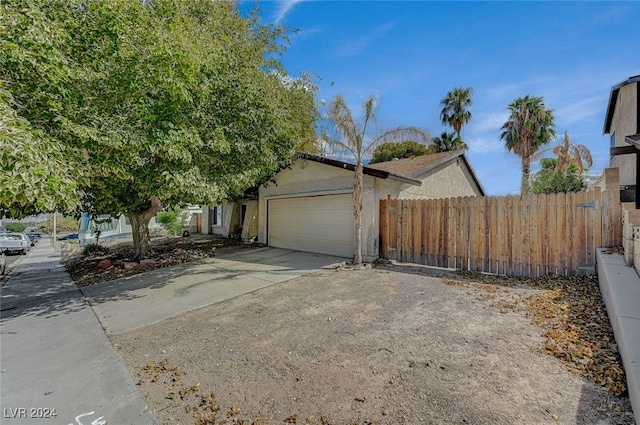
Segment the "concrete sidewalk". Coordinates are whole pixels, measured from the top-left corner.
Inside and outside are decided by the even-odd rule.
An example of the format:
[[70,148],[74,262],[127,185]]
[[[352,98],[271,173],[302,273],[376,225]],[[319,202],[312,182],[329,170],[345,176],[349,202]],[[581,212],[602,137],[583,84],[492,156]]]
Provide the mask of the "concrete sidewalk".
[[8,278],[1,281],[0,332],[2,425],[57,424],[64,425],[81,423],[138,424],[157,424],[156,419],[138,393],[119,355],[112,347],[89,305],[59,262],[61,256],[54,252],[51,241],[44,239],[12,270]]
[[596,255],[597,261],[598,279],[601,292],[613,330],[625,371],[629,395],[635,417],[636,423],[640,424],[640,278],[634,268],[626,265],[622,254],[607,254],[604,249],[598,249]]

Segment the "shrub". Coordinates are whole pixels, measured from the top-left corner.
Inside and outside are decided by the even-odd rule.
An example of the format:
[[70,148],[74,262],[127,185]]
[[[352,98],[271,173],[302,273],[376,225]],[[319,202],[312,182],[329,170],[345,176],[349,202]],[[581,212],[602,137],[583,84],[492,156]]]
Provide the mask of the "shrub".
[[6,230],[10,232],[14,232],[21,233],[26,229],[26,226],[22,223],[18,222],[14,222],[12,223],[7,223],[5,226]]
[[96,243],[90,243],[85,246],[83,250],[83,254],[84,256],[88,256],[98,254],[105,254],[109,252],[109,248],[106,247],[102,245],[100,245]]
[[174,208],[174,209],[163,211],[157,214],[157,222],[165,229],[174,236],[175,236],[185,227],[188,216],[188,212],[184,210],[178,208]]

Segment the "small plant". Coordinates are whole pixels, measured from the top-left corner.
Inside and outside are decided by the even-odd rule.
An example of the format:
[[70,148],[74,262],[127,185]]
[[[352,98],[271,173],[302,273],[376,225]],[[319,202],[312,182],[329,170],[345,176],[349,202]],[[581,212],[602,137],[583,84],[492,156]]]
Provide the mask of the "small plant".
[[187,221],[188,215],[188,211],[179,209],[180,208],[174,208],[174,209],[163,211],[157,214],[157,222],[166,230],[174,236],[176,236],[185,226]]
[[85,256],[89,256],[99,254],[107,254],[110,250],[106,247],[97,243],[89,243],[84,247],[83,251],[83,255]]
[[19,222],[16,222],[12,223],[7,223],[5,226],[6,230],[10,232],[15,232],[19,233],[23,232],[26,228],[26,227],[23,223]]

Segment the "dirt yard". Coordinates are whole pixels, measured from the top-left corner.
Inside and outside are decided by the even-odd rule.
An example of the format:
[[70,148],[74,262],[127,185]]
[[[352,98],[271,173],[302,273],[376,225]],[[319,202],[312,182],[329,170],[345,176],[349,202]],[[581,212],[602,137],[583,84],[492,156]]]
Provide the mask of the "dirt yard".
[[[371,270],[327,270],[270,287],[126,334],[110,336],[145,399],[162,424],[439,424],[634,424],[613,339],[601,305],[571,305],[574,297],[562,282],[524,286],[525,282],[448,274],[418,268],[382,266]],[[597,291],[593,280],[585,280],[576,291]],[[546,317],[539,307],[547,303],[552,304]],[[576,310],[589,310],[585,317]]]

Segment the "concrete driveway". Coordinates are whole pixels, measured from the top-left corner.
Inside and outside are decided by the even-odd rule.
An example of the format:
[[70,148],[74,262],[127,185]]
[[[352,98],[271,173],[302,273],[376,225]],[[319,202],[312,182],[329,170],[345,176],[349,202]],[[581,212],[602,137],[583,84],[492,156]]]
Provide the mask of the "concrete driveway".
[[157,270],[81,289],[88,300],[106,332],[113,334],[123,333],[136,329],[249,292],[325,268],[336,267],[344,258],[272,248],[260,248],[223,254],[218,257]]

